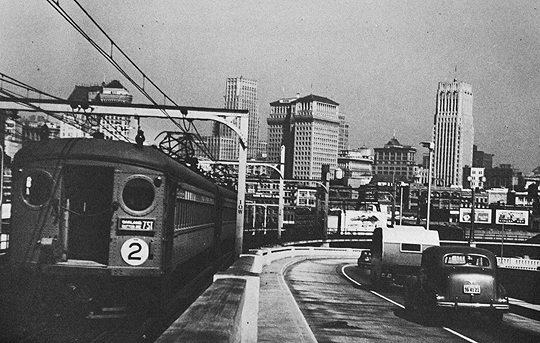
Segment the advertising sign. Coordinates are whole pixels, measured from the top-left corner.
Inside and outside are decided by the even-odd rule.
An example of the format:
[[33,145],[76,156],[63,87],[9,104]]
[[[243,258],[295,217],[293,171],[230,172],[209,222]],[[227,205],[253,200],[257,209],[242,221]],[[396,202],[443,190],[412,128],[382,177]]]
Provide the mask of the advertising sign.
[[[491,224],[492,220],[492,210],[490,209],[475,209],[474,213],[475,215],[475,223],[486,224]],[[471,208],[460,208],[459,217],[459,221],[462,223],[470,223],[471,221]]]
[[381,227],[384,225],[382,223],[386,224],[386,215],[380,212],[358,211],[348,211],[347,216],[345,220],[346,224],[346,231],[353,232],[371,232],[377,227]]
[[335,215],[329,214],[328,221],[328,228],[330,233],[335,233],[338,229],[338,222],[340,222],[341,228],[341,234],[354,234],[371,233],[376,227],[386,227],[387,220],[386,213],[375,211],[353,210],[348,210],[341,213],[341,220],[337,220],[339,215]]
[[528,219],[529,215],[528,211],[518,210],[505,210],[507,209],[502,210],[496,209],[496,224],[514,225],[518,225],[527,226],[528,224]]

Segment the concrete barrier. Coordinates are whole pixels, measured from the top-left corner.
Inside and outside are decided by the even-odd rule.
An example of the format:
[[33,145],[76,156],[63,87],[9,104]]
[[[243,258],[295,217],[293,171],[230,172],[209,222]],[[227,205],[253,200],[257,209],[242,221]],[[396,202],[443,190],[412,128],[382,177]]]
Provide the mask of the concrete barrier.
[[224,272],[214,275],[214,282],[163,334],[156,342],[161,343],[184,342],[225,342],[252,343],[257,342],[260,276],[264,267],[278,260],[300,256],[313,257],[341,257],[354,258],[358,257],[363,249],[311,247],[277,247],[256,250],[252,250],[247,254],[242,254],[236,262]]
[[[304,256],[308,258],[327,257],[334,257],[357,258],[364,249],[313,247],[300,247],[291,246],[251,250],[246,254],[242,254],[236,262],[224,272],[220,272],[214,276],[214,282],[163,334],[156,342],[160,343],[183,342],[232,342],[251,343],[257,342],[260,276],[266,266],[278,260]],[[498,257],[499,266],[506,269],[537,270],[540,266],[540,261],[536,260]]]

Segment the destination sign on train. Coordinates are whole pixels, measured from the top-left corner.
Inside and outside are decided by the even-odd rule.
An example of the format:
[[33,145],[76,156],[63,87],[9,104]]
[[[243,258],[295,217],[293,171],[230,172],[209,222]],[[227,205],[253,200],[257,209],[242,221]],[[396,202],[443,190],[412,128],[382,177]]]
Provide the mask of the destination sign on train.
[[132,231],[153,231],[154,229],[154,221],[152,220],[134,219],[120,219],[119,225],[119,229],[121,230]]

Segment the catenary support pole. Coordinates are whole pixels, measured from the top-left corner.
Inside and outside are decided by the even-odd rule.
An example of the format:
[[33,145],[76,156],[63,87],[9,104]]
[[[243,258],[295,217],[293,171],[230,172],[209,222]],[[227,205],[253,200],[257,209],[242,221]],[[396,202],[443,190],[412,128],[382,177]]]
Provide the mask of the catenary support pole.
[[284,188],[284,178],[285,156],[285,146],[282,144],[280,152],[280,175],[279,188],[278,211],[278,223],[277,238],[280,242],[283,228],[284,216],[284,199],[285,195]]

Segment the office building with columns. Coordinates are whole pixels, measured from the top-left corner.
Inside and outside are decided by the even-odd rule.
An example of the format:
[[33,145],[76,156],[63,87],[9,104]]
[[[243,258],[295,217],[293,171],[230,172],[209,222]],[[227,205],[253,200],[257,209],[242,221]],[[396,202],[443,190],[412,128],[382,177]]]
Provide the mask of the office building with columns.
[[338,115],[340,123],[339,138],[338,147],[338,151],[346,150],[350,150],[349,143],[349,131],[350,125],[347,119],[347,116],[343,113],[339,113]]
[[374,166],[373,167],[375,175],[383,176],[386,175],[383,179],[392,180],[392,183],[402,181],[409,182],[413,182],[415,178],[415,174],[417,170],[416,160],[416,147],[401,144],[394,135],[382,148],[374,148],[375,154]]
[[325,97],[311,94],[302,98],[298,93],[296,97],[281,99],[270,103],[270,115],[267,120],[268,126],[268,160],[274,162],[280,162],[281,144],[285,145],[285,178],[321,180],[322,165],[326,164],[330,165],[330,171],[334,170],[337,166],[338,151],[340,128],[339,107],[338,103]]
[[434,143],[433,184],[437,186],[441,186],[445,187],[454,186],[463,187],[463,171],[465,166],[472,166],[473,162],[473,149],[474,137],[473,114],[473,99],[472,86],[464,82],[459,82],[455,79],[451,82],[439,82],[436,97],[436,106],[432,138]]

